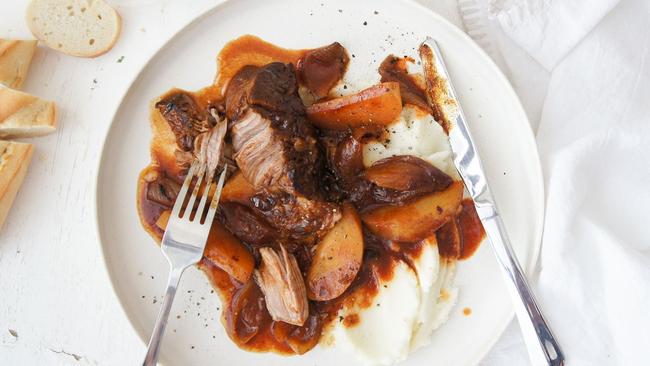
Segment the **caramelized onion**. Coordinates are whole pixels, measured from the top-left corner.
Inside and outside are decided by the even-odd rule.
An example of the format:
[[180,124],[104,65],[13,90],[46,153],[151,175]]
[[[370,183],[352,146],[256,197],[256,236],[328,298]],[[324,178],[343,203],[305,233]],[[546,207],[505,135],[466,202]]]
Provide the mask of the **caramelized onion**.
[[265,320],[269,322],[268,313],[265,308],[265,302],[256,283],[252,279],[245,284],[243,288],[236,292],[232,300],[231,307],[231,311],[226,313],[226,322],[227,328],[232,339],[239,343],[245,344],[251,340],[260,330],[264,326]]
[[347,182],[351,181],[354,178],[364,169],[363,160],[362,147],[359,141],[353,137],[350,136],[337,146],[334,158],[334,164],[341,179]]
[[364,173],[366,179],[374,183],[378,186],[391,189],[404,191],[417,190],[431,190],[435,191],[445,189],[451,182],[451,178],[447,175],[429,163],[419,158],[412,156],[394,156],[377,161],[369,168]]
[[444,190],[454,181],[446,174],[429,163],[417,157],[405,155],[386,158],[376,162],[369,168],[362,173],[353,193],[350,198],[357,206],[367,210],[371,205],[386,204],[400,205],[430,193]]
[[436,231],[436,237],[439,254],[443,257],[457,259],[461,256],[461,237],[456,217],[452,219]]
[[326,97],[331,89],[339,82],[346,70],[349,58],[345,49],[340,43],[335,42],[327,46],[308,51],[305,56],[298,61],[297,70],[300,82],[304,86],[318,99]]
[[180,190],[180,184],[170,178],[163,175],[158,175],[156,179],[148,183],[147,188],[147,199],[167,207],[172,207]]
[[279,342],[287,344],[295,354],[303,354],[310,350],[318,344],[321,334],[323,323],[320,316],[313,311],[302,326],[297,326],[283,322],[274,322],[271,326],[271,332],[274,338]]
[[402,102],[414,105],[421,108],[430,113],[432,112],[431,107],[429,106],[424,88],[417,82],[413,75],[408,74],[407,67],[407,62],[413,62],[413,59],[407,57],[400,58],[390,54],[381,64],[378,70],[382,82],[389,82],[391,81],[400,83],[400,91]]
[[310,314],[303,326],[294,328],[292,332],[289,335],[286,341],[287,345],[297,354],[303,354],[316,346],[320,338],[323,324],[318,314]]

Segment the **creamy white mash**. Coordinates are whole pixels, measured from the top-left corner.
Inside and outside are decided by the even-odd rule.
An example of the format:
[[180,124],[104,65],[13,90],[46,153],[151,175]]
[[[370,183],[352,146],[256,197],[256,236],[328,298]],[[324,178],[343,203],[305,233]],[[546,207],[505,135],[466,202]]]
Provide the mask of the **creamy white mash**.
[[[379,292],[374,299],[371,306],[359,309],[356,305],[344,306],[338,314],[343,317],[352,314],[358,314],[359,322],[349,328],[344,322],[335,322],[330,332],[334,348],[355,354],[366,365],[390,365],[405,359],[409,353],[431,342],[433,331],[445,322],[457,299],[457,289],[453,287],[455,271],[455,262],[440,257],[434,237],[425,242],[421,252],[417,258],[412,258],[414,269],[401,262],[396,266],[392,279],[379,285]],[[377,160],[396,155],[411,155],[424,159],[457,180],[458,176],[451,159],[451,151],[446,135],[441,127],[430,115],[417,111],[415,107],[405,106],[399,120],[388,128],[388,139],[383,142],[372,142],[365,145],[363,153],[364,163],[367,167]]]

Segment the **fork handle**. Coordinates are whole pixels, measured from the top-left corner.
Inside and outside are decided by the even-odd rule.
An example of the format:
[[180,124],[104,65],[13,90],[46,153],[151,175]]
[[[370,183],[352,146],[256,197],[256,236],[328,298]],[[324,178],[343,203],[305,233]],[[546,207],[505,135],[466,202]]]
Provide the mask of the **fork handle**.
[[148,349],[142,366],[156,366],[160,347],[164,334],[174,297],[176,293],[180,280],[182,274],[185,268],[173,268],[172,266],[168,279],[167,289],[163,300],[161,309],[158,316],[153,332],[148,345]]

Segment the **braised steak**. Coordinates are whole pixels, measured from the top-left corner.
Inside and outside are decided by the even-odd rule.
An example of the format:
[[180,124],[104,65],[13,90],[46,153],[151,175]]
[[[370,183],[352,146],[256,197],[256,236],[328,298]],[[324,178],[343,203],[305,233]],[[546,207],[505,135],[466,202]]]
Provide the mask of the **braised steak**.
[[299,96],[295,69],[293,65],[274,62],[261,67],[247,66],[241,69],[228,84],[225,96],[227,117],[229,121],[235,160],[245,178],[260,192],[252,200],[252,207],[256,213],[262,215],[275,227],[286,232],[289,237],[296,238],[305,235],[316,235],[329,229],[341,217],[336,205],[323,200],[319,184],[323,163],[316,139],[316,132],[307,119],[302,102]]

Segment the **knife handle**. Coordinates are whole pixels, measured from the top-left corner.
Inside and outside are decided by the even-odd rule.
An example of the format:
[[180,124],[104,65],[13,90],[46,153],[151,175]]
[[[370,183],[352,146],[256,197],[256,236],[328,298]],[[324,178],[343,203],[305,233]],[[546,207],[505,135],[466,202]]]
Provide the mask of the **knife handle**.
[[506,283],[512,299],[519,324],[533,365],[543,365],[560,366],[564,365],[564,356],[551,330],[538,306],[536,301],[509,241],[505,227],[501,218],[492,205],[486,205],[482,207],[477,206],[477,212],[480,217],[493,250],[496,256],[503,274],[506,278]]

